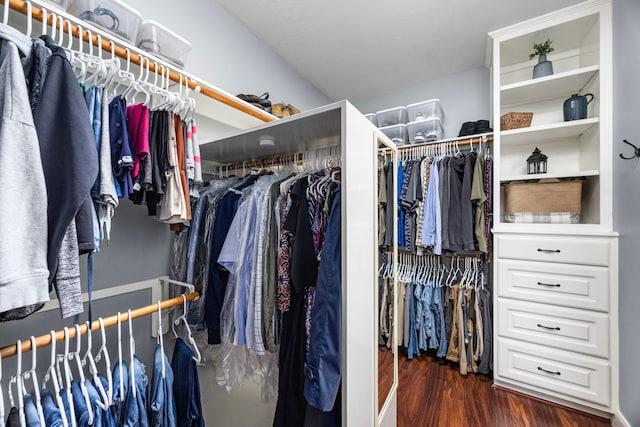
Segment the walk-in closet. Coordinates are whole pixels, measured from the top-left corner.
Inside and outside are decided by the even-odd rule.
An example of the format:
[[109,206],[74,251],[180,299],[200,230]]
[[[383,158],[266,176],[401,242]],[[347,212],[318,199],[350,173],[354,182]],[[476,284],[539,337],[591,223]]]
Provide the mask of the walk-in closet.
[[294,1],[0,0],[0,414],[0,427],[241,426],[434,426],[640,427],[636,335],[640,238],[637,224],[640,141],[638,129],[640,86],[637,82],[640,5],[636,0],[489,1],[482,4],[405,0],[382,5],[360,0],[331,4]]

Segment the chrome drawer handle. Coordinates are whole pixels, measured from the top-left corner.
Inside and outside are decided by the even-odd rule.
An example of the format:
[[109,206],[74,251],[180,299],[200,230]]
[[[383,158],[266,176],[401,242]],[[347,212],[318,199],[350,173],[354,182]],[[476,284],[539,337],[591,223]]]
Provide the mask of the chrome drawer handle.
[[560,331],[560,327],[549,327],[541,324],[537,324],[537,327],[548,330],[551,330]]
[[545,249],[538,248],[537,250],[538,252],[551,253],[559,253],[562,252],[558,249],[555,250]]
[[557,371],[556,372],[550,371],[538,366],[537,369],[540,371],[547,373],[548,374],[561,376],[561,372]]
[[539,286],[552,287],[561,287],[561,284],[548,284],[550,283],[537,282],[538,287]]

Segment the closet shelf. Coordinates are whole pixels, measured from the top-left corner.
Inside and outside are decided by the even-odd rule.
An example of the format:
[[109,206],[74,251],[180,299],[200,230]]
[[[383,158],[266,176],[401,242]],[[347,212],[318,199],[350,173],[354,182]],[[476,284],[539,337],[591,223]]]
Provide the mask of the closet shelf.
[[508,145],[512,146],[559,140],[575,137],[578,137],[592,127],[599,123],[599,117],[565,122],[547,124],[524,128],[515,129],[501,132],[501,137],[500,142],[502,146]]
[[585,171],[580,171],[552,173],[538,174],[517,175],[501,177],[500,180],[501,184],[504,184],[515,181],[528,181],[544,179],[576,178],[585,178],[591,176],[597,176],[601,173],[599,170],[583,170]]
[[[197,101],[197,114],[206,118],[220,122],[235,128],[244,129],[266,122],[274,121],[276,117],[260,109],[193,75],[182,70],[178,70],[176,66],[123,40],[118,38],[95,26],[59,9],[47,12],[47,21],[49,26],[54,25],[52,11],[59,18],[64,20],[62,26],[66,35],[70,32],[68,27],[71,22],[71,32],[74,38],[90,42],[97,47],[100,43],[106,56],[111,52],[125,61],[129,58],[132,64],[147,67],[151,73],[160,72],[168,69],[170,79],[177,83],[188,81],[189,88],[193,90],[192,95]],[[14,10],[27,16],[28,12],[27,2],[23,0],[2,0],[2,3],[9,1],[9,7]],[[32,5],[32,19],[41,22],[43,17],[42,8]],[[60,27],[60,19],[56,19],[55,26]],[[79,26],[84,30],[81,36]],[[91,30],[91,41],[89,33],[87,30]]]
[[575,93],[579,93],[592,78],[599,72],[599,65],[594,65],[577,69],[536,79],[528,80],[502,86],[500,94],[502,109],[517,104],[527,104],[529,103],[568,96]]

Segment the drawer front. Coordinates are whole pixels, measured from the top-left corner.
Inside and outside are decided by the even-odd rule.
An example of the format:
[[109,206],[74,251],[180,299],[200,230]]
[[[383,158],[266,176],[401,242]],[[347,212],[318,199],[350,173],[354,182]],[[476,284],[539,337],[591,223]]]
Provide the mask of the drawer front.
[[605,314],[589,311],[510,300],[498,298],[498,334],[505,337],[532,342],[533,343],[605,358],[609,357],[609,316]]
[[611,239],[592,237],[570,236],[555,236],[519,234],[497,236],[497,254],[499,258],[549,262],[592,265],[599,266],[608,266],[610,262],[610,251]]
[[497,371],[499,376],[524,383],[539,389],[561,394],[588,402],[608,406],[610,402],[610,368],[608,362],[604,360],[528,343],[518,342],[498,337],[498,347],[495,352],[498,356],[498,362]]
[[497,290],[499,296],[549,304],[609,312],[609,288],[608,284],[609,268],[568,264],[546,263],[499,259],[497,263]]

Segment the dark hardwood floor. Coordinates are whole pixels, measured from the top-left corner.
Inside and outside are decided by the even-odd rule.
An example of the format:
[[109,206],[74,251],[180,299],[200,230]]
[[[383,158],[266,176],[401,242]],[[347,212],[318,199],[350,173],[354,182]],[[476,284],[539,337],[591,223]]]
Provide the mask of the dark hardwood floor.
[[410,360],[400,351],[399,358],[398,427],[481,427],[603,427],[612,425],[609,421],[604,419],[561,407],[519,394],[493,387],[491,378],[485,376],[472,374],[462,377],[456,366],[447,364],[425,355]]

